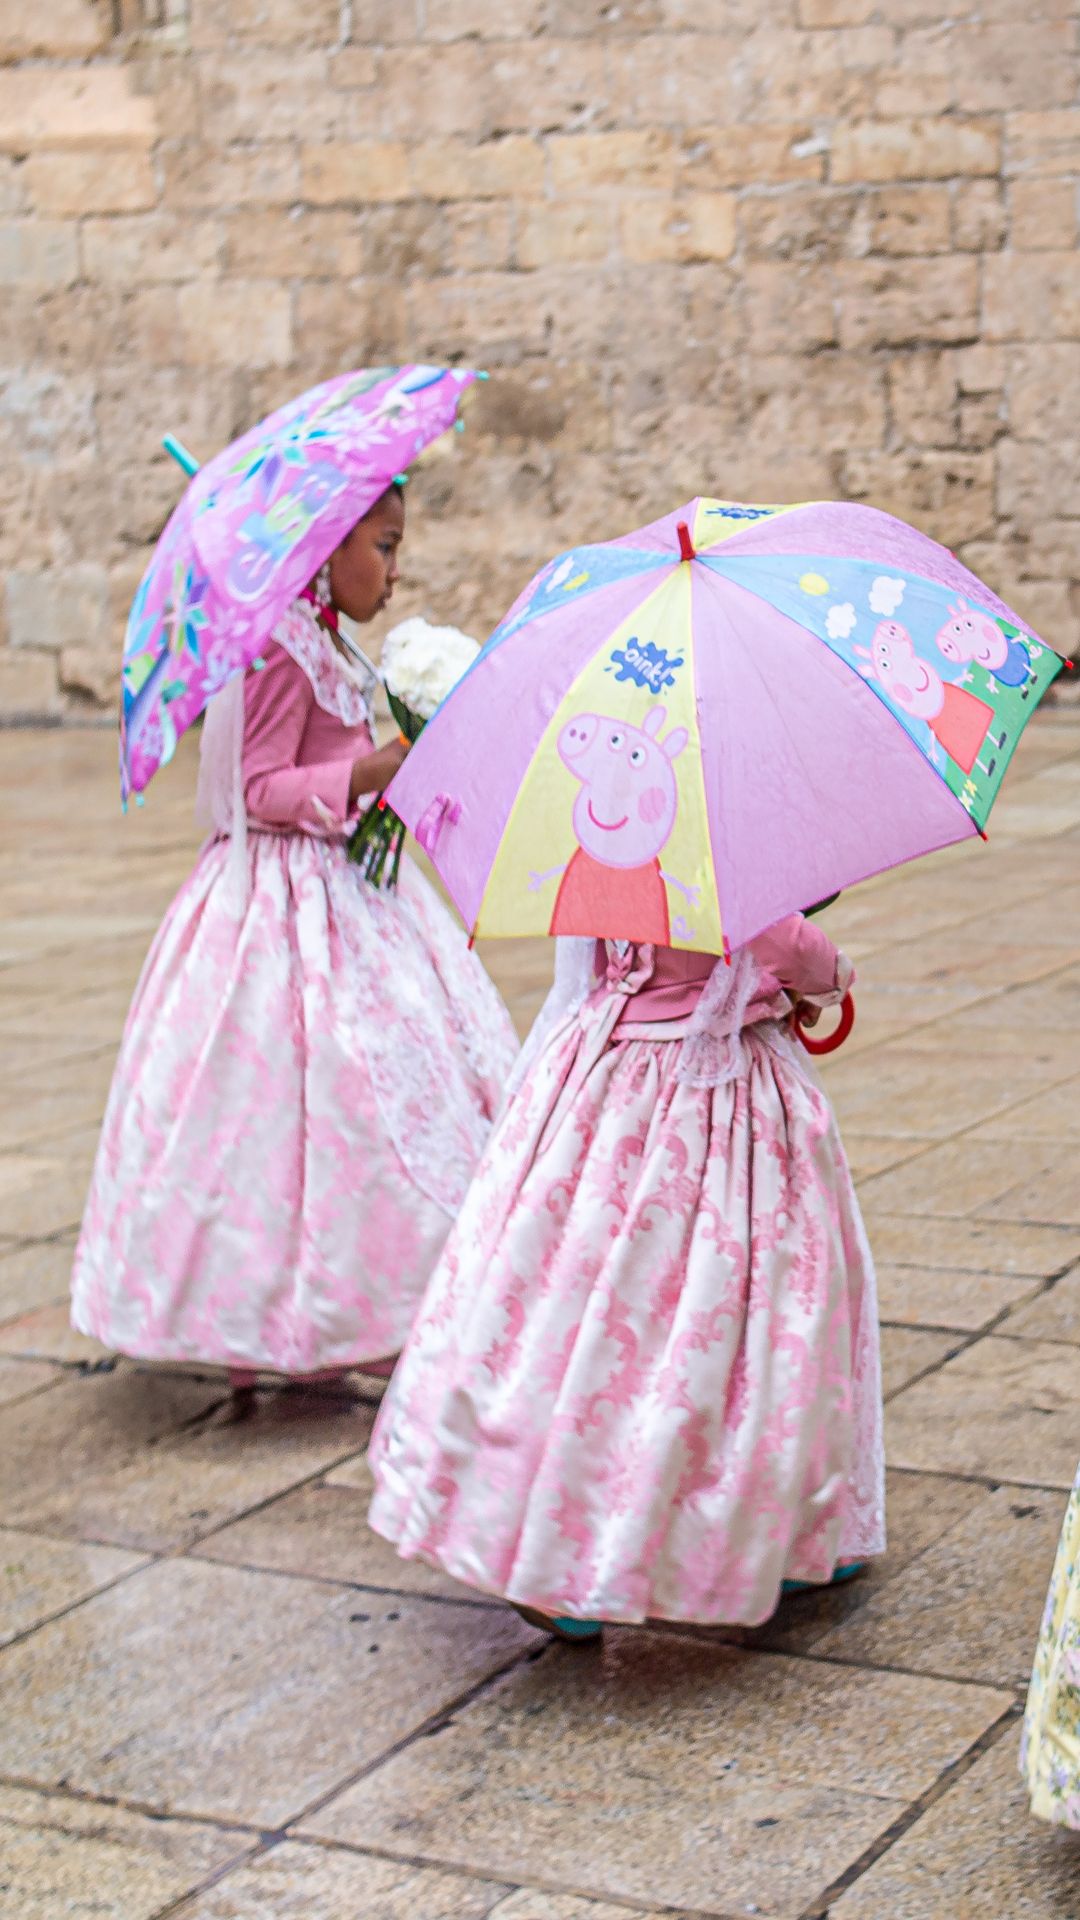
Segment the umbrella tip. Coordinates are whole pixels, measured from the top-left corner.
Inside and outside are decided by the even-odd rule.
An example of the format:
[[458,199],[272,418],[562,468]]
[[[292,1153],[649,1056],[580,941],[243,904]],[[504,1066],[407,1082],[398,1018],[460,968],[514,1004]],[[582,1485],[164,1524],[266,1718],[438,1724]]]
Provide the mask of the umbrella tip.
[[199,471],[199,463],[183,444],[173,434],[166,434],[161,442],[163,447],[190,478]]
[[696,551],[693,545],[688,524],[681,520],[676,527],[679,543],[681,561],[692,561],[696,556]]

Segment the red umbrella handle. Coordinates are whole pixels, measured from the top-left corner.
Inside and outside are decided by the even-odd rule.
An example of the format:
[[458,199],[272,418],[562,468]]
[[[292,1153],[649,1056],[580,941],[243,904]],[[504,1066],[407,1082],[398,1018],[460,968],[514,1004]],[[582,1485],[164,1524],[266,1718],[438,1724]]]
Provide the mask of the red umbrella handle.
[[807,1052],[814,1056],[826,1055],[838,1049],[850,1035],[855,1022],[855,1005],[850,993],[846,993],[841,1004],[839,1024],[833,1032],[820,1038],[813,1037],[812,1033],[802,1027],[796,1017],[794,1021],[795,1032]]

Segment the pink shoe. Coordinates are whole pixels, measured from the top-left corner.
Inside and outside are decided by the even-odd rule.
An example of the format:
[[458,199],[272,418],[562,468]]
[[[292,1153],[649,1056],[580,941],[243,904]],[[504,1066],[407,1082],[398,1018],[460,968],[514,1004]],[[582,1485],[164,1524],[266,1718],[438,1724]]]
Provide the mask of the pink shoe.
[[367,1376],[387,1380],[391,1377],[401,1355],[393,1355],[375,1361],[358,1363],[357,1370]]

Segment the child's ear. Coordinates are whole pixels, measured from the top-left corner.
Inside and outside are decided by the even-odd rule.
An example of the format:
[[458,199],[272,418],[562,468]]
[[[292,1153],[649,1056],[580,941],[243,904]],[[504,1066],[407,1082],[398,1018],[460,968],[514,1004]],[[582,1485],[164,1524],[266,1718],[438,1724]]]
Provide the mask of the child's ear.
[[661,744],[661,750],[670,760],[674,760],[686,747],[689,737],[688,730],[680,727],[673,730]]

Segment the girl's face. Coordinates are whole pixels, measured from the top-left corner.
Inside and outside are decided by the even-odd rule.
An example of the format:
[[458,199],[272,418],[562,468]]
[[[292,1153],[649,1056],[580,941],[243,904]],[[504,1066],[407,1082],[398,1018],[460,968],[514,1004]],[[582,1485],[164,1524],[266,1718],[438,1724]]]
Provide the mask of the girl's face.
[[391,488],[356,525],[329,558],[331,597],[338,610],[357,622],[368,622],[389,603],[394,586],[399,577],[398,552],[404,533],[404,499],[399,489]]

